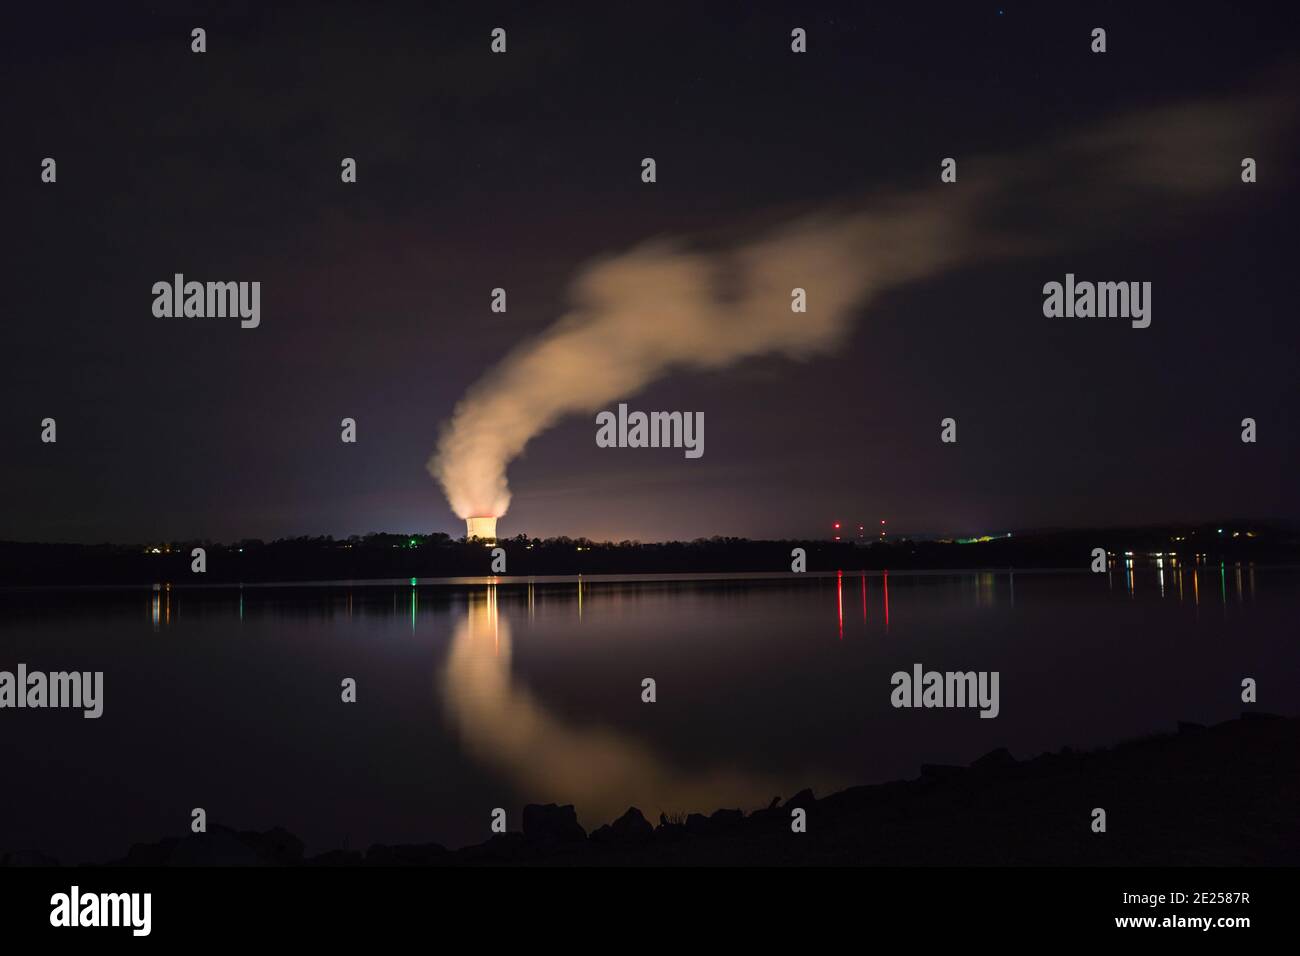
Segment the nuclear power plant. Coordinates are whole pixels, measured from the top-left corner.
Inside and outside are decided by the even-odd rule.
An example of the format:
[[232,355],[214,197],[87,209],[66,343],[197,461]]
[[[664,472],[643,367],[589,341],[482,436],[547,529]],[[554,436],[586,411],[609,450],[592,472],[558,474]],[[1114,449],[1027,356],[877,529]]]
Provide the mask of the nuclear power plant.
[[497,516],[477,516],[467,518],[467,540],[478,538],[489,544],[494,544],[496,540],[496,530]]

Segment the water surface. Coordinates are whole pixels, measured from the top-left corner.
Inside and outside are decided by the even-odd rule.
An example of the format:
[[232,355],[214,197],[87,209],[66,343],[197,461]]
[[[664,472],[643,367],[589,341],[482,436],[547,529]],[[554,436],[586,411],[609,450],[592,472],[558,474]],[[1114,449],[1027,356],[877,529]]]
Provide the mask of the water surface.
[[[309,851],[431,840],[455,847],[487,838],[492,808],[503,807],[515,829],[525,802],[573,803],[588,830],[637,805],[648,818],[731,806],[751,810],[808,786],[820,792],[915,775],[921,763],[966,763],[999,746],[1023,758],[1067,745],[1083,749],[1172,728],[1178,719],[1212,723],[1239,715],[1242,677],[1258,680],[1261,709],[1294,714],[1300,695],[1300,570],[1214,565],[1093,574],[1001,572],[632,579],[475,580],[447,583],[328,584],[294,588],[187,588],[0,591],[0,669],[104,671],[104,716],[88,721],[76,711],[0,710],[4,767],[0,849],[38,848],[68,863],[121,857],[131,843],[186,833],[192,807],[205,807],[210,821],[248,830],[283,825],[307,841]],[[980,720],[976,710],[903,710],[890,707],[890,675],[919,662],[927,669],[1000,671],[1000,717]],[[357,680],[357,703],[341,702],[341,681]],[[642,703],[642,679],[656,680],[657,702]]]

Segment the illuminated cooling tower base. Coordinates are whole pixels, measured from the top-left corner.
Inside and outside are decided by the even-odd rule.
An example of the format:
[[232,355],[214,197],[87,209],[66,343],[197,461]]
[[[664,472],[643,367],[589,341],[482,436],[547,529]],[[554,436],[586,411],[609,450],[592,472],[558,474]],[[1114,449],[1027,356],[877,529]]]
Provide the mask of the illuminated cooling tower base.
[[494,544],[496,540],[496,530],[497,516],[479,516],[467,518],[467,539],[478,538],[489,544]]

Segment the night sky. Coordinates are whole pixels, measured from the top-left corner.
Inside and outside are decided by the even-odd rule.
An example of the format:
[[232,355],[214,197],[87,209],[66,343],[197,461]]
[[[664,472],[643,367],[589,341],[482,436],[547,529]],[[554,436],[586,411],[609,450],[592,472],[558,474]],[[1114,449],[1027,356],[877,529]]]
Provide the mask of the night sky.
[[[424,466],[460,395],[514,346],[564,313],[570,281],[585,264],[657,237],[742,238],[751,225],[885,191],[939,186],[939,159],[1012,154],[1130,111],[1210,96],[1295,95],[1295,43],[1284,9],[1196,4],[1134,12],[1125,4],[830,5],[785,3],[595,5],[548,13],[531,4],[308,5],[268,12],[259,2],[195,6],[22,5],[8,12],[3,38],[3,400],[0,404],[0,539],[86,541],[464,530]],[[1225,202],[1165,202],[1149,217],[1061,224],[1066,233],[1096,237],[1034,256],[970,266],[890,291],[859,312],[851,339],[834,354],[802,361],[769,355],[717,371],[676,373],[625,399],[633,408],[704,411],[706,452],[597,449],[592,418],[571,419],[535,438],[509,472],[514,499],[500,532],[607,538],[824,535],[833,519],[932,534],[1245,517],[1300,518],[1295,240],[1295,137],[1225,150]],[[1044,318],[1041,286],[1070,272],[1089,279],[1153,282],[1153,324]],[[192,279],[261,281],[261,327],[244,331],[234,319],[155,318],[151,285],[178,272]],[[1258,159],[1259,183],[1239,183],[1242,156]],[[958,444],[939,443],[939,420],[958,419]],[[807,28],[809,53],[790,53],[790,29]],[[341,418],[357,419],[359,443],[339,442]],[[1092,27],[1108,29],[1108,53],[1089,52]],[[358,159],[357,184],[339,182],[342,157]],[[508,30],[508,54],[491,55],[489,32]],[[208,53],[190,53],[192,27],[208,30]],[[1258,420],[1258,444],[1240,442],[1244,416]],[[39,181],[44,156],[58,160],[57,184]],[[57,419],[58,444],[40,442],[40,421]],[[642,157],[657,159],[658,183],[641,183]],[[508,313],[488,309],[495,286],[508,289]],[[1017,200],[1034,205],[1032,181]]]

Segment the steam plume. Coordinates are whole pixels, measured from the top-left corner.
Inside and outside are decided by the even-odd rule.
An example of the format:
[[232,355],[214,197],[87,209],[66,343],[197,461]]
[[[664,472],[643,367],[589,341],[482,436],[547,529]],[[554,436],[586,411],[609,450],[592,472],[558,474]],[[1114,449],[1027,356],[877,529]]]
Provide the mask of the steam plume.
[[[800,360],[831,351],[843,340],[855,315],[883,291],[977,262],[1057,250],[1065,234],[1072,243],[1132,233],[1132,219],[1148,222],[1158,200],[1197,198],[1240,185],[1239,163],[1279,119],[1278,105],[1263,100],[1198,102],[1138,113],[1012,156],[961,159],[958,184],[938,184],[922,190],[883,195],[788,222],[751,241],[724,248],[693,248],[683,241],[659,240],[586,266],[571,283],[572,309],[542,334],[515,349],[473,386],[458,404],[428,466],[459,516],[504,515],[511,502],[505,469],[532,438],[570,414],[591,414],[674,371],[718,369],[753,356],[775,353]],[[791,289],[807,290],[808,313],[791,313]]]

